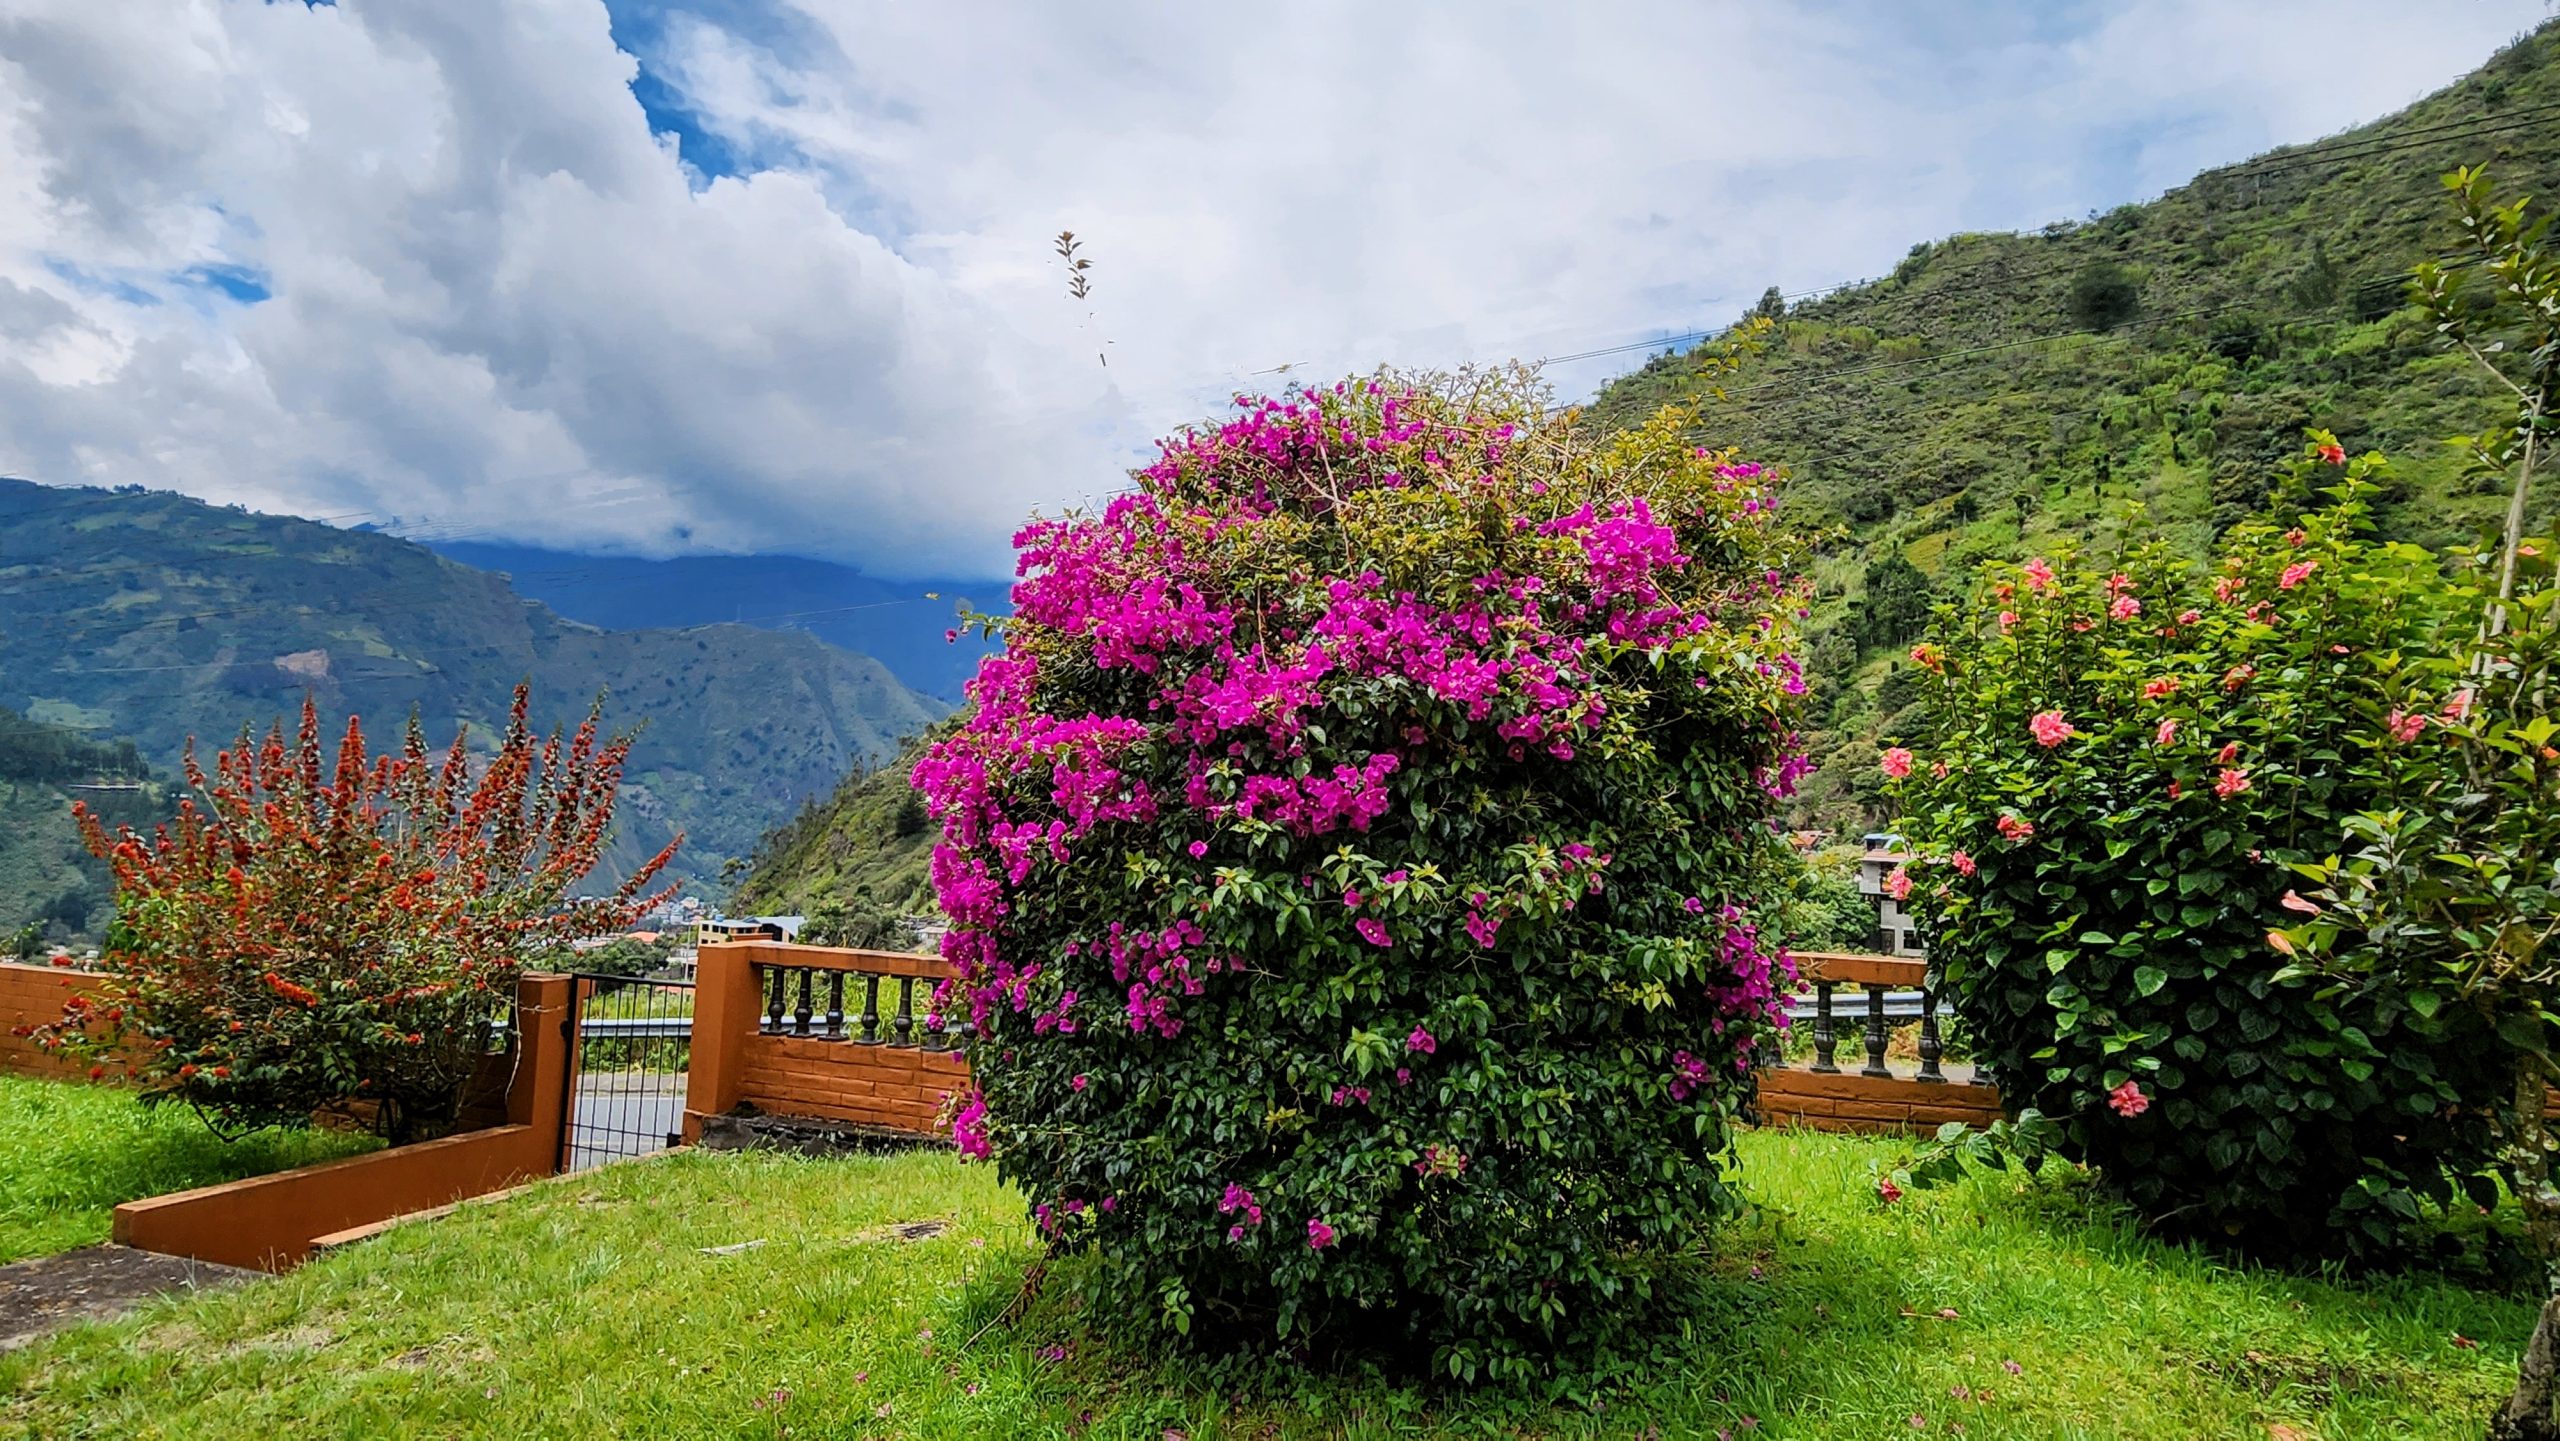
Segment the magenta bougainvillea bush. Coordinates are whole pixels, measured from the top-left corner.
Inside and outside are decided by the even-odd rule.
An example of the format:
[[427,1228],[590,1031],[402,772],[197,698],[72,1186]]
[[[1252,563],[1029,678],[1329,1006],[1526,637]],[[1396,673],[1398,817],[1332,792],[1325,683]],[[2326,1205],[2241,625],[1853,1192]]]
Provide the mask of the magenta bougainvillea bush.
[[1005,653],[982,666],[966,721],[913,774],[943,830],[933,872],[960,977],[940,1003],[968,1015],[976,1085],[956,1114],[957,1144],[1027,1192],[1037,1223],[1060,1252],[1091,1252],[1097,1314],[1160,1318],[1167,1327],[1401,1343],[1458,1377],[1515,1370],[1533,1353],[1641,1318],[1704,1225],[1734,1209],[1727,1127],[1779,1025],[1788,966],[1758,928],[1759,898],[1784,889],[1770,806],[1802,770],[1792,731],[1797,607],[1770,474],[1683,440],[1674,417],[1607,441],[1582,433],[1523,376],[1377,377],[1239,403],[1233,419],[1180,434],[1103,510],[1025,528]]
[[2336,852],[2354,815],[2413,804],[2440,775],[2442,727],[2466,702],[2434,657],[2462,653],[2478,611],[2453,604],[2436,556],[2371,536],[2364,502],[2380,457],[2349,457],[2329,434],[2315,433],[2292,468],[2291,494],[2324,489],[2338,499],[2288,527],[2257,523],[2233,531],[2223,557],[2201,570],[2158,543],[2107,556],[2036,558],[1987,573],[1980,593],[1912,653],[1931,701],[1928,722],[1882,756],[1918,858],[1886,881],[1921,916],[1933,966],[2012,1108],[2031,1107],[2064,1124],[2069,1151],[2096,1164],[2109,1188],[2167,1226],[2290,1258],[2390,1254],[2426,1206],[2492,1199],[2489,1120],[2504,1082],[2482,1018],[2414,994],[2385,974],[2328,986],[2295,977],[2269,933],[2317,911],[2295,866]]

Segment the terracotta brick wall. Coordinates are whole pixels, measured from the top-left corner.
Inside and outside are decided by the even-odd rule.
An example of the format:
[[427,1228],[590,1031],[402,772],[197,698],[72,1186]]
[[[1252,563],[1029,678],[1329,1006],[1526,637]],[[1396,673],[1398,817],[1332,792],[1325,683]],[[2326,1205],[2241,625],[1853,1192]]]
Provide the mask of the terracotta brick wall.
[[737,1099],[768,1113],[817,1117],[930,1133],[946,1093],[967,1087],[970,1069],[959,1052],[760,1034],[746,1042]]
[[39,1050],[33,1040],[20,1032],[61,1019],[65,999],[76,992],[96,989],[102,979],[92,973],[40,965],[0,961],[0,1071],[49,1076],[79,1075],[88,1067]]
[[1775,1068],[1759,1073],[1759,1111],[1765,1125],[1795,1124],[1818,1130],[1866,1133],[1928,1131],[1952,1119],[1980,1127],[2001,1116],[1997,1089],[1962,1081],[1924,1083],[1904,1077],[1878,1078],[1848,1073],[1826,1074],[1791,1068]]

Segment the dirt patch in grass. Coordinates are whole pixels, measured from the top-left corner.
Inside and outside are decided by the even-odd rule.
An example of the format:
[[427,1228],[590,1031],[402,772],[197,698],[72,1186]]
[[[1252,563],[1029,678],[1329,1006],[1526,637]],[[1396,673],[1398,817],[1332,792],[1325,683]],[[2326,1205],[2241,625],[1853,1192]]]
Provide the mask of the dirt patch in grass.
[[2341,1398],[2406,1393],[2416,1389],[2419,1377],[2406,1367],[2340,1362],[2317,1356],[2274,1354],[2252,1349],[2236,1357],[2190,1357],[2187,1362],[2197,1371],[2235,1389],[2263,1397],[2288,1396],[2318,1407],[2330,1406]]
[[257,1278],[258,1273],[114,1245],[98,1245],[0,1267],[0,1352],[27,1344],[48,1331],[83,1320],[105,1319],[162,1294],[236,1284]]

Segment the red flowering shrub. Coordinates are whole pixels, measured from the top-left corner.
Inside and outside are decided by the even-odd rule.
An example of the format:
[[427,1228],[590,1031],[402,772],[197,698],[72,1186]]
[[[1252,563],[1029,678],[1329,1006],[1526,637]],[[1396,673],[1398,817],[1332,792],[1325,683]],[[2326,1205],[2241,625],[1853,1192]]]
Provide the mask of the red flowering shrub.
[[449,1129],[479,1055],[484,1024],[504,1016],[524,959],[580,937],[624,928],[648,903],[640,895],[673,855],[673,843],[604,900],[568,900],[569,890],[596,865],[610,822],[628,739],[599,740],[596,714],[571,737],[536,738],[526,723],[527,693],[518,688],[505,738],[484,764],[469,755],[460,735],[441,759],[431,756],[413,719],[401,755],[370,758],[353,718],[332,767],[325,763],[315,708],[306,700],[296,737],[243,735],[207,775],[190,750],[185,767],[191,788],[174,821],[147,838],[125,827],[110,835],[86,809],[75,810],[90,848],[111,864],[119,887],[117,915],[102,956],[113,978],[42,1039],[64,1050],[121,1051],[147,1099],[185,1101],[222,1131],[307,1123],[315,1109],[346,1101],[373,1102],[377,1128],[397,1142]]
[[1727,1127],[1790,979],[1753,927],[1759,899],[1784,888],[1769,806],[1802,769],[1790,748],[1797,600],[1762,472],[1684,443],[1672,418],[1603,445],[1507,376],[1379,380],[1244,402],[1232,422],[1179,434],[1104,512],[1029,526],[1003,655],[983,664],[967,721],[914,771],[944,834],[933,863],[979,1086],[957,1115],[958,1144],[999,1164],[1060,1250],[1094,1253],[1095,1314],[1338,1334],[1432,1349],[1435,1368],[1464,1377],[1526,1365],[1523,1342],[1600,1337],[1638,1321],[1680,1249],[1734,1206]]
[[[1910,903],[1922,918],[1933,966],[2012,1108],[2032,1108],[2065,1124],[2070,1149],[2099,1165],[2111,1187],[2154,1216],[2267,1251],[2372,1250],[2392,1244],[2421,1199],[2445,1201],[2458,1183],[2487,1194],[2488,1104],[2499,1095],[2498,1064],[2479,1017],[2422,1004],[2387,976],[2328,988],[2291,979],[2266,934],[2292,921],[2294,865],[2331,853],[2357,812],[2380,808],[2435,774],[2409,708],[2443,703],[2452,680],[2422,662],[2471,621],[2424,550],[2368,540],[2358,495],[2375,457],[2348,465],[2341,501],[2289,530],[2242,528],[2218,569],[2201,575],[2157,545],[2104,564],[2036,559],[1994,583],[1940,634],[1928,662],[1937,703],[1896,788],[1917,850]],[[2301,482],[2339,479],[2336,442],[2317,433],[2299,465]]]

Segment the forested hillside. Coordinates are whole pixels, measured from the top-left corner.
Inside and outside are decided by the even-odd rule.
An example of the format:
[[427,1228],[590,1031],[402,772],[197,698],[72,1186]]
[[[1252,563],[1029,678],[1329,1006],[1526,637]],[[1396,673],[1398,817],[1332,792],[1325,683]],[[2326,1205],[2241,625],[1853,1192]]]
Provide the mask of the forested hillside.
[[877,761],[946,708],[904,686],[877,662],[803,635],[725,624],[678,630],[607,630],[568,621],[514,593],[504,578],[462,566],[400,539],[205,504],[171,494],[60,489],[0,479],[0,701],[35,719],[89,735],[133,737],[150,763],[172,767],[189,735],[210,747],[229,742],[245,723],[261,729],[314,694],[334,731],[353,712],[379,741],[392,741],[414,706],[439,745],[460,725],[488,734],[503,723],[513,686],[529,679],[543,724],[574,724],[601,692],[609,726],[644,728],[632,753],[611,864],[624,867],[685,832],[678,872],[706,878],[859,764]]
[[1877,820],[1875,746],[1915,694],[1898,667],[1934,603],[1962,593],[1982,560],[2155,533],[2197,550],[2241,517],[2286,502],[2268,490],[2274,464],[2315,424],[2392,458],[2394,482],[2379,515],[2388,530],[2432,545],[2468,539],[2494,527],[2502,496],[2459,481],[2444,436],[2474,429],[2496,410],[2475,369],[2434,347],[2429,323],[2402,294],[2414,262],[2458,253],[2458,232],[2439,177],[2455,164],[2488,164],[2503,193],[2551,200],[2560,189],[2560,33],[2548,25],[2448,89],[2374,125],[2212,172],[2155,200],[2029,233],[1971,234],[1916,245],[1890,277],[1814,297],[1764,297],[1775,328],[1714,393],[1699,380],[1702,351],[1665,356],[1603,390],[1589,412],[1601,424],[1626,425],[1670,401],[1696,401],[1699,438],[1788,466],[1798,516],[1835,537],[1821,552],[1809,671],[1818,771],[1802,792],[1796,821],[1850,831]]
[[32,924],[42,938],[59,943],[99,935],[111,910],[111,883],[103,863],[91,858],[79,839],[69,808],[77,798],[110,821],[145,826],[163,816],[167,800],[131,742],[98,743],[65,728],[43,725],[0,706],[0,945],[9,944]]
[[929,872],[931,846],[939,834],[907,779],[924,745],[949,729],[945,724],[912,738],[891,763],[850,775],[827,800],[810,803],[793,820],[769,834],[759,846],[728,907],[739,914],[808,913],[831,901],[848,905],[864,902],[900,915],[934,912]]

